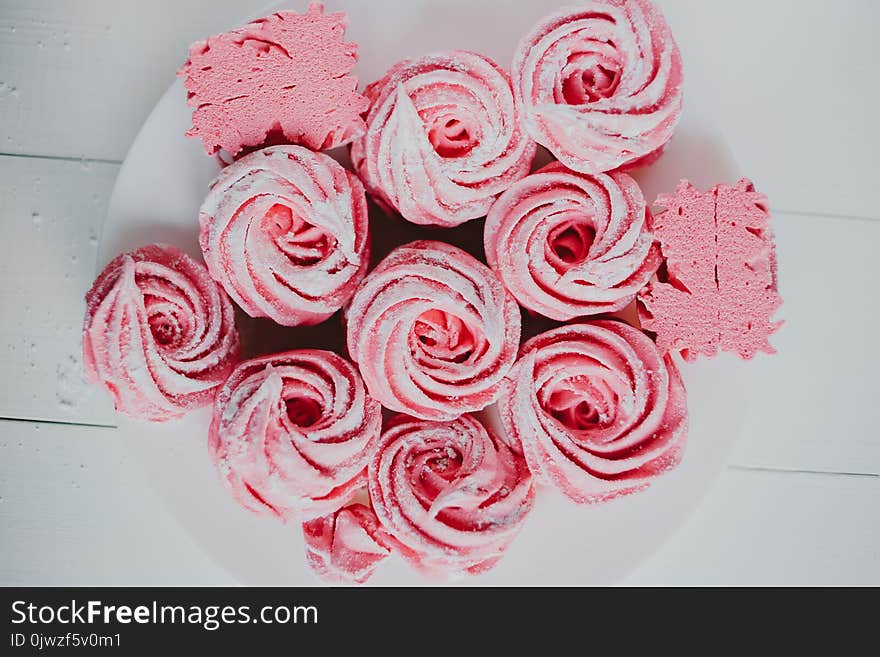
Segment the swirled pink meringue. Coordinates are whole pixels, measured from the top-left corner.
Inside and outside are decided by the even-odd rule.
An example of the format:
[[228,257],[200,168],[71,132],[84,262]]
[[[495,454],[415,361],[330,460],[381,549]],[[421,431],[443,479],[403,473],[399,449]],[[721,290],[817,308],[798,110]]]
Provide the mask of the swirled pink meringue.
[[332,351],[303,349],[253,359],[239,364],[217,395],[209,432],[209,449],[220,475],[234,497],[246,508],[257,513],[275,515],[286,521],[292,517],[311,518],[332,512],[347,502],[364,483],[366,465],[374,450],[381,429],[381,410],[379,404],[368,396],[354,365]]
[[496,399],[502,381],[515,360],[521,331],[519,308],[492,270],[465,252],[444,242],[418,241],[396,248],[363,281],[346,312],[348,351],[358,366],[371,395],[389,409],[426,419],[447,420],[485,407]]
[[619,321],[596,321],[560,327],[546,332],[527,342],[497,405],[507,437],[515,447],[521,449],[537,481],[556,487],[579,504],[598,502],[646,488],[655,477],[675,467],[681,459],[687,436],[687,410],[685,388],[672,358],[662,356],[655,345],[643,332]]
[[252,153],[224,168],[215,181],[200,210],[200,242],[210,273],[251,317],[266,317],[287,326],[319,323],[335,313],[350,298],[366,271],[369,259],[368,215],[364,190],[357,178],[328,156],[297,146],[274,146]]
[[394,418],[383,431],[378,449],[370,463],[368,472],[369,492],[377,516],[385,529],[399,542],[403,556],[424,571],[434,574],[480,573],[493,566],[519,531],[533,503],[534,493],[528,468],[522,457],[491,432],[474,416],[464,415],[450,422],[424,421],[401,415]]
[[377,517],[371,507],[358,503],[352,503],[328,515],[305,522],[303,526],[307,562],[318,577],[331,584],[361,584],[367,581],[391,551]]
[[519,303],[529,309],[552,319],[565,321],[576,317],[620,310],[631,302],[658,268],[661,261],[659,247],[650,231],[650,214],[639,186],[630,176],[620,172],[592,175],[575,173],[556,161],[515,184],[496,201],[488,215],[484,235],[487,261]]
[[682,106],[682,66],[679,50],[661,13],[649,0],[589,0],[545,18],[521,40],[515,55],[512,70],[513,87],[525,117],[525,124],[529,134],[571,169],[587,173],[608,171],[654,154],[668,142],[680,117]]
[[151,245],[118,256],[105,267],[87,294],[83,338],[84,365],[87,381],[104,387],[112,396],[117,411],[137,418],[160,421],[176,418],[192,409],[210,404],[216,392],[238,360],[239,342],[231,301],[211,278],[203,265],[173,246]]
[[391,68],[382,79],[368,86],[364,93],[372,102],[366,117],[367,133],[352,145],[352,159],[359,175],[377,201],[397,211],[410,222],[450,227],[485,215],[495,197],[511,184],[528,173],[537,147],[523,131],[519,107],[515,101],[507,73],[486,56],[466,51],[451,51],[400,62]]

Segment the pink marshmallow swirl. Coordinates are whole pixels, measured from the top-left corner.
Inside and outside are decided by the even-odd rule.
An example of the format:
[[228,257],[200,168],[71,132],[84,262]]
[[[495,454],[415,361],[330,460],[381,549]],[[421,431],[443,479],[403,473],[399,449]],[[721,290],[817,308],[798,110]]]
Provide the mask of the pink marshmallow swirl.
[[494,565],[517,534],[533,504],[534,492],[529,471],[525,460],[471,415],[464,415],[450,422],[423,421],[399,414],[383,430],[378,450],[369,464],[368,481],[370,496],[380,522],[399,544],[400,552],[418,568],[430,574],[447,575],[483,572]]
[[410,222],[451,227],[485,215],[495,197],[528,172],[537,147],[524,132],[507,73],[485,56],[465,51],[451,51],[400,62],[391,68],[382,79],[368,86],[364,93],[372,103],[366,116],[367,132],[352,145],[352,159],[358,173],[372,195],[382,204],[394,209]]
[[617,311],[629,304],[658,268],[661,261],[659,247],[649,229],[650,215],[640,188],[630,176],[619,172],[591,175],[572,172],[557,162],[549,165],[515,184],[496,201],[487,218],[484,235],[487,260],[520,304],[549,318],[564,321],[581,316]]
[[328,318],[348,301],[367,269],[369,257],[368,215],[365,194],[358,179],[328,156],[297,146],[275,146],[249,154],[224,169],[213,183],[200,211],[200,241],[210,273],[251,317],[267,317],[285,326],[316,324]]
[[537,481],[556,487],[577,503],[599,502],[646,488],[653,478],[679,464],[685,445],[687,432],[687,412],[685,388],[672,358],[662,356],[653,342],[639,330],[619,321],[595,321],[559,327],[539,335],[526,343],[497,406],[507,435],[513,445],[520,447]]
[[303,528],[307,561],[317,576],[331,584],[362,584],[369,579],[380,564],[391,552],[387,539],[373,510],[369,507],[359,503],[353,503],[328,515],[305,522]]
[[571,169],[587,173],[608,171],[657,153],[671,137],[682,110],[682,66],[679,50],[661,13],[649,0],[590,0],[547,17],[520,41],[513,63],[512,76],[515,93],[523,109],[528,133]]
[[521,327],[518,305],[491,270],[466,252],[444,243],[429,241],[416,241],[395,249],[372,271],[359,288],[346,312],[348,351],[358,365],[371,395],[389,409],[425,419],[450,420],[464,413],[484,408],[496,399],[502,381],[515,361]]
[[375,448],[381,425],[380,405],[369,397],[353,364],[332,352],[320,350],[296,350],[245,361],[238,366],[218,394],[209,431],[209,450],[222,478],[235,498],[246,508],[258,513],[278,516],[285,521],[293,517],[310,518],[332,512],[347,502],[364,483],[365,467]]
[[173,246],[151,245],[118,256],[105,267],[87,294],[83,338],[84,365],[87,381],[104,387],[112,396],[117,411],[137,418],[162,421],[179,417],[189,410],[210,404],[216,391],[239,359],[239,339],[234,322],[233,306],[228,297],[211,278],[203,265]]

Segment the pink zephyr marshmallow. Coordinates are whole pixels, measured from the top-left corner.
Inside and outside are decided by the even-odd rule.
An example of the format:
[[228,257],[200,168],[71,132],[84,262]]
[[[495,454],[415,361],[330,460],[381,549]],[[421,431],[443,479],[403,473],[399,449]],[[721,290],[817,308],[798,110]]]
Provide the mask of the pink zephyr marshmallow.
[[137,418],[159,421],[180,417],[189,410],[209,404],[239,358],[239,337],[234,322],[233,306],[227,295],[210,277],[206,268],[175,247],[164,245],[150,245],[118,256],[105,267],[85,297],[87,307],[83,332],[83,357],[87,380],[104,387],[112,396],[117,411]]
[[412,223],[451,227],[485,215],[497,195],[528,173],[537,147],[523,129],[519,107],[515,101],[507,73],[486,56],[466,51],[449,51],[402,61],[391,68],[383,78],[369,85],[365,91],[371,102],[364,136],[353,143],[351,153],[354,166],[370,193],[380,204],[397,212]]
[[330,514],[303,523],[303,531],[307,561],[317,576],[330,584],[363,584],[370,578],[381,563],[391,553],[389,542],[373,510],[364,504],[352,503]]
[[555,487],[578,504],[601,502],[646,488],[656,477],[677,466],[683,455],[687,434],[687,403],[684,385],[672,357],[662,355],[650,338],[639,330],[619,321],[599,320],[554,328],[528,341],[503,390],[498,407],[507,440],[524,455],[537,481]]
[[357,80],[349,74],[357,61],[357,45],[343,41],[348,19],[344,13],[323,14],[323,4],[311,3],[304,15],[289,11],[278,12],[226,33],[210,37],[191,46],[188,60],[178,73],[185,79],[188,105],[193,108],[191,129],[186,135],[201,138],[208,155],[222,149],[234,157],[243,149],[262,145],[273,132],[280,132],[286,141],[320,150],[344,145],[364,132],[364,123],[360,116],[368,107],[368,100],[357,91]]
[[758,352],[775,353],[768,339],[782,324],[771,319],[783,303],[778,292],[775,249],[766,198],[756,191],[750,181],[743,179],[736,186],[718,185],[704,193],[685,180],[680,183],[674,194],[662,196],[656,201],[661,210],[655,217],[655,228],[666,263],[664,275],[649,284],[638,296],[641,326],[655,333],[658,346],[664,351],[680,351],[687,360],[695,360],[700,353],[711,358],[720,349],[749,359]]
[[278,517],[283,520],[314,518],[334,511],[349,501],[364,484],[367,464],[373,452],[380,433],[381,407],[367,395],[365,387],[353,364],[331,351],[302,349],[244,361],[234,370],[216,397],[209,433],[209,450],[221,478],[234,498],[244,507],[258,514]]
[[487,217],[484,234],[486,256],[490,265],[521,305],[544,316],[562,321],[582,316],[619,311],[631,302],[657,269],[661,260],[659,248],[650,231],[651,216],[641,191],[634,179],[622,172],[590,175],[577,173],[555,162],[528,176],[507,190],[494,204]]
[[679,50],[659,9],[648,0],[589,0],[548,16],[520,41],[514,59],[511,75],[515,92],[522,109],[529,134],[571,169],[585,173],[595,173],[652,161],[672,136],[682,110],[682,65]]
[[525,460],[474,416],[467,414],[448,422],[419,420],[405,415],[394,416],[385,427],[377,450],[368,468],[368,487],[375,512],[383,527],[396,541],[395,547],[407,560],[424,573],[441,577],[480,573],[494,566],[522,527],[535,498],[532,480]]

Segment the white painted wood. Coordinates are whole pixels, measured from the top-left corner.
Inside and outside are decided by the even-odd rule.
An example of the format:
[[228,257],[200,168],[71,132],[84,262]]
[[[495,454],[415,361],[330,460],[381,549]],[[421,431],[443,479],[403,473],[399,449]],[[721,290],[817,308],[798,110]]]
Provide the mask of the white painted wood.
[[114,429],[4,421],[0,423],[0,585],[230,585],[236,583],[197,546],[163,506]]
[[81,369],[81,330],[85,306],[83,298],[94,277],[98,241],[109,195],[118,166],[98,163],[60,161],[15,157],[0,157],[0,221],[4,236],[0,243],[0,341],[4,375],[0,379],[0,417],[113,424],[115,420],[109,398],[100,390],[83,385]]
[[880,103],[880,41],[876,37],[876,27],[880,22],[880,4],[874,0],[659,0],[680,44],[686,67],[685,76],[707,91],[712,114],[726,134],[743,170],[768,194],[774,207],[783,210],[880,218],[871,190],[876,187],[877,170],[876,155],[880,150],[880,132],[877,128],[877,109]]
[[[708,92],[707,102],[720,126],[725,130],[743,168],[771,197],[775,206],[784,210],[880,218],[872,197],[880,139],[875,116],[880,100],[880,43],[873,34],[880,21],[880,5],[872,0],[751,0],[725,1],[660,0],[683,50],[688,76]],[[239,23],[244,16],[259,14],[267,0],[154,0],[146,4],[113,0],[6,0],[0,8],[0,152],[31,153],[121,160],[140,125],[185,58],[187,45],[197,38]],[[367,0],[328,1],[334,7]],[[423,0],[429,17],[434,0]],[[284,4],[302,8],[304,1]],[[496,1],[503,16],[504,0]]]
[[880,474],[880,439],[873,410],[878,392],[877,375],[880,370],[880,353],[875,344],[877,327],[880,322],[880,260],[876,255],[880,237],[880,222],[779,214],[773,217],[777,238],[781,293],[785,302],[780,315],[787,322],[771,341],[779,351],[775,356],[758,355],[750,365],[756,371],[756,387],[740,438],[729,462],[747,466]]
[[[869,412],[876,387],[872,381],[880,366],[880,352],[872,348],[873,330],[880,320],[880,305],[874,292],[880,285],[880,260],[874,257],[875,245],[880,243],[880,223],[777,213],[775,217],[786,325],[773,340],[780,353],[772,357],[760,355],[749,365],[760,372],[744,431],[732,455],[732,463],[749,466],[848,472],[880,472],[880,445]],[[116,167],[111,165],[0,157],[0,175],[6,183],[0,190],[0,214],[8,238],[0,243],[0,304],[19,310],[0,315],[0,342],[9,370],[20,373],[17,377],[0,379],[0,416],[107,424],[115,422],[111,407],[102,392],[83,386],[79,374],[80,327],[83,308],[82,297],[94,277],[95,238],[98,234]],[[40,299],[54,299],[52,304],[36,302]],[[860,309],[854,322],[853,308]]]
[[185,61],[190,42],[228,28],[270,4],[268,0],[152,0],[148,2],[120,2],[116,0],[4,0],[0,9],[0,152],[22,153],[121,160],[144,119],[175,76],[177,68]]
[[729,469],[719,479],[693,516],[658,552],[647,560],[623,583],[631,585],[880,585],[880,525],[876,522],[880,505],[880,477],[771,472]]
[[[114,430],[0,420],[0,585],[234,585],[233,578],[209,559],[168,512]],[[880,506],[880,478],[730,470],[725,471],[694,515],[657,554],[647,560],[623,583],[643,585],[670,584],[880,584],[880,529],[876,522],[876,511]]]
[[[880,473],[880,442],[871,420],[880,355],[872,340],[880,315],[876,291],[880,276],[878,223],[815,215],[849,215],[880,219],[873,194],[880,135],[873,122],[880,102],[880,43],[872,34],[880,19],[880,4],[869,0],[741,0],[735,3],[660,0],[682,47],[689,76],[710,92],[707,102],[747,174],[770,196],[775,215],[787,325],[774,341],[781,353],[754,361],[760,384],[731,462],[748,467],[868,473]],[[173,77],[190,41],[259,13],[268,0],[155,0],[145,4],[110,0],[4,0],[0,5],[0,152],[121,161],[138,128]],[[224,584],[232,578],[206,558],[165,510],[112,429],[0,421],[0,584]],[[0,156],[0,356],[6,376],[0,378],[0,416],[112,425],[114,417],[104,394],[85,387],[79,377],[79,339],[83,294],[93,278],[96,245],[116,165]],[[880,583],[879,478],[727,470],[688,524],[628,581],[639,584]]]

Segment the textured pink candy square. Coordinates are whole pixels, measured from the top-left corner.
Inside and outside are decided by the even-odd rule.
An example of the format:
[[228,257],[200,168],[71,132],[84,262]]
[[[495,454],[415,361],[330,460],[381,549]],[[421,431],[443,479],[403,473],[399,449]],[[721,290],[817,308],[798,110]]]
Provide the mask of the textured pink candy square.
[[666,260],[665,274],[642,290],[639,297],[639,314],[642,327],[655,333],[661,351],[680,351],[687,360],[695,360],[699,353],[711,357],[719,350],[738,353],[745,360],[760,352],[775,353],[768,339],[782,324],[771,319],[782,303],[777,289],[775,249],[765,197],[756,191],[750,181],[743,179],[735,186],[720,184],[703,193],[687,181],[681,181],[674,194],[661,196],[656,203],[662,210],[655,215],[654,231]]
[[324,14],[321,3],[311,3],[305,14],[278,12],[237,29],[195,43],[190,49],[189,59],[178,73],[185,79],[189,105],[193,108],[193,126],[186,135],[201,138],[209,155],[222,149],[235,156],[244,148],[262,145],[270,134],[280,133],[286,141],[316,150],[331,148],[347,143],[362,134],[365,126],[361,116],[370,103],[357,90],[357,80],[350,73],[358,58],[356,44],[343,41],[348,17],[343,13]]

